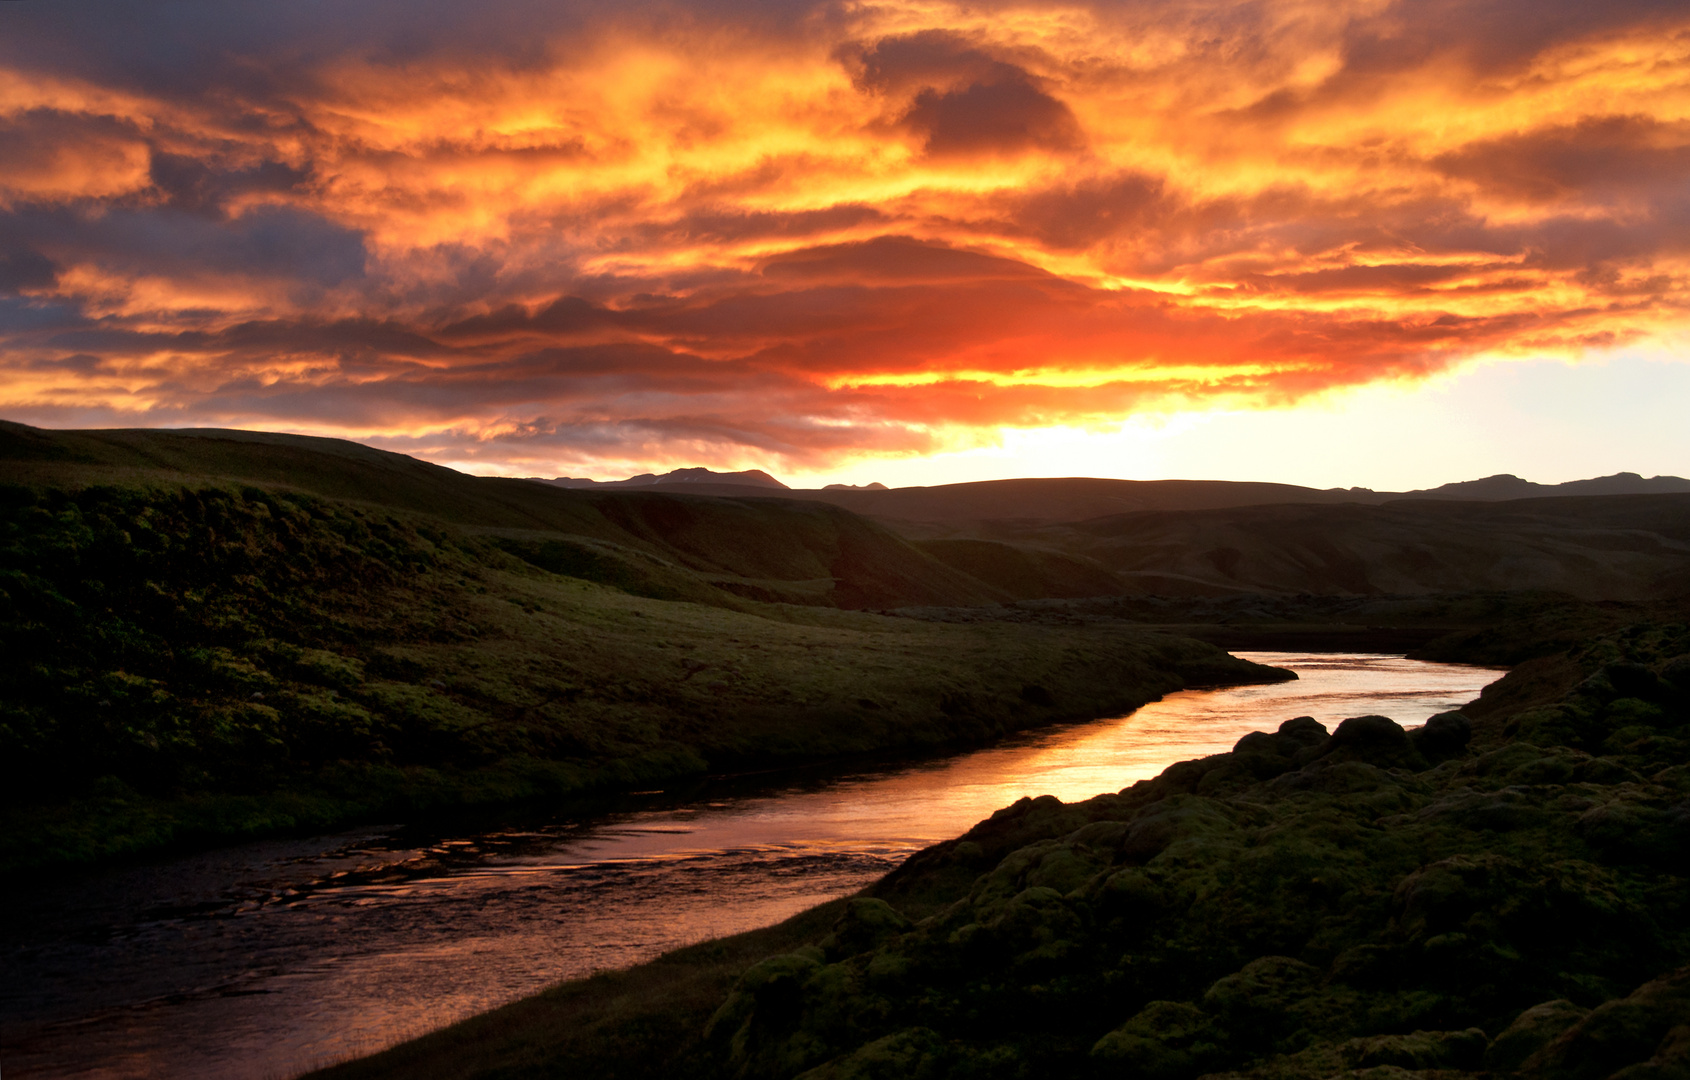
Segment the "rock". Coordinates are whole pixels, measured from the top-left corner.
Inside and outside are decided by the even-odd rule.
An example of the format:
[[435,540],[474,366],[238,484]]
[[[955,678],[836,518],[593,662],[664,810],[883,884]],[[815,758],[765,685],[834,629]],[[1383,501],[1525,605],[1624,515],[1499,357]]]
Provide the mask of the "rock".
[[723,1048],[729,1060],[742,1066],[756,1056],[762,1044],[777,1043],[801,1016],[803,998],[801,987],[806,980],[824,968],[812,954],[790,953],[768,958],[754,965],[742,974],[727,998],[707,1023],[703,1034],[707,1042]]
[[1476,1027],[1459,1031],[1416,1031],[1409,1035],[1383,1035],[1350,1040],[1341,1049],[1350,1068],[1369,1068],[1389,1066],[1418,1071],[1432,1069],[1472,1069],[1478,1067],[1485,1053],[1487,1042],[1484,1032]]
[[[724,1076],[747,1080],[925,1075],[996,1077],[1109,1075],[1185,1080],[1226,1068],[1226,1080],[1470,1080],[1522,1070],[1524,1080],[1690,1080],[1690,1025],[1680,973],[1584,1015],[1576,1004],[1598,1003],[1648,972],[1690,960],[1686,890],[1690,873],[1690,722],[1672,666],[1656,666],[1658,689],[1614,659],[1675,655],[1690,643],[1690,628],[1631,647],[1625,640],[1593,643],[1606,667],[1592,686],[1570,693],[1575,678],[1558,676],[1556,695],[1469,723],[1460,713],[1441,714],[1409,733],[1384,716],[1350,718],[1331,733],[1306,716],[1240,739],[1233,752],[1175,765],[1158,778],[1084,802],[1022,799],[956,842],[917,856],[874,891],[923,920],[910,926],[892,909],[853,908],[821,950],[783,960],[798,976],[810,959],[838,959],[791,988],[776,977],[735,991],[739,1006],[718,1025],[741,1033],[738,1055],[714,1038]],[[1507,1029],[1491,1044],[1481,1030]]]
[[1255,753],[1276,756],[1286,756],[1281,748],[1287,740],[1282,740],[1269,733],[1256,731],[1248,733],[1234,745],[1233,752],[1240,754]]
[[1148,862],[1170,847],[1178,839],[1204,833],[1230,829],[1231,823],[1205,798],[1178,797],[1168,800],[1170,804],[1164,811],[1141,819],[1133,824],[1120,844],[1119,857],[1124,861],[1138,863]]
[[1267,956],[1253,961],[1237,972],[1216,981],[1204,994],[1202,1004],[1206,1011],[1221,1019],[1234,1040],[1241,1040],[1252,1045],[1271,1045],[1279,1038],[1307,1026],[1311,1018],[1303,1015],[1303,1007],[1320,983],[1321,973],[1313,966],[1289,957]]
[[1425,761],[1415,749],[1405,730],[1393,720],[1385,716],[1369,715],[1343,720],[1321,749],[1320,756],[1359,761],[1382,767],[1425,767]]
[[829,959],[836,960],[870,951],[889,939],[907,931],[911,924],[906,918],[884,901],[876,898],[853,898],[847,902],[846,909],[836,921],[831,934],[818,944]]
[[1620,698],[1637,698],[1649,701],[1661,696],[1662,688],[1655,673],[1642,664],[1627,662],[1608,664],[1601,671]]
[[1690,694],[1690,652],[1665,661],[1660,667],[1659,675],[1684,694]]
[[1690,967],[1685,967],[1643,985],[1629,996],[1604,1003],[1525,1061],[1519,1071],[1533,1080],[1603,1080],[1629,1067],[1649,1064],[1661,1053],[1684,1062],[1685,1030],[1690,1024]]
[[1108,912],[1138,921],[1157,918],[1167,906],[1168,899],[1164,890],[1140,868],[1130,867],[1116,872],[1103,882],[1099,897]]
[[1683,865],[1690,852],[1690,804],[1680,804],[1662,809],[1647,803],[1628,792],[1621,797],[1586,811],[1577,820],[1577,831],[1610,862],[1636,861],[1664,866]]
[[870,1042],[848,1055],[833,1060],[801,1074],[796,1080],[931,1080],[946,1075],[947,1046],[936,1032],[926,1028],[909,1028]]
[[1472,731],[1471,721],[1460,711],[1451,711],[1432,716],[1422,727],[1409,731],[1410,740],[1416,750],[1430,763],[1436,763],[1462,756],[1471,737]]
[[1484,1055],[1484,1068],[1493,1071],[1515,1071],[1529,1058],[1572,1027],[1590,1013],[1564,998],[1535,1005],[1524,1011],[1496,1038]]
[[1221,1059],[1222,1050],[1208,1014],[1188,1002],[1153,1001],[1132,1018],[1097,1041],[1092,1048],[1091,1057],[1096,1061],[1130,1067],[1134,1076],[1149,1080],[1187,1080],[1208,1071]]
[[1326,728],[1312,717],[1302,716],[1283,722],[1276,733],[1303,746],[1317,746],[1322,744],[1330,737]]

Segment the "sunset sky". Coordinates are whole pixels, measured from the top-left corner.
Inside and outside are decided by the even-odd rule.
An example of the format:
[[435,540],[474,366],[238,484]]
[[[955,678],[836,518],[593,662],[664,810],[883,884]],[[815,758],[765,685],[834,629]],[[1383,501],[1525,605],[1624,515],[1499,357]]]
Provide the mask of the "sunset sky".
[[688,465],[766,469],[792,482],[931,483],[1012,475],[1193,476],[1400,489],[1509,471],[1547,482],[1628,470],[1690,474],[1690,5],[1671,2],[1162,0],[1102,4],[677,0],[669,3],[478,2],[104,3],[0,3],[0,417],[49,427],[230,426],[345,436],[480,473],[611,477]]

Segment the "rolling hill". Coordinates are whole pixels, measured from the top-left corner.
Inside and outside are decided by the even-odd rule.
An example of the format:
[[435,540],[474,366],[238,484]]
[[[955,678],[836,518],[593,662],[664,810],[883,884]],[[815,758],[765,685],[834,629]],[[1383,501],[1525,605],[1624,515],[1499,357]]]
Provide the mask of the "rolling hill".
[[845,755],[919,752],[992,739],[1027,726],[1120,713],[1185,685],[1280,679],[1287,674],[1234,659],[1213,646],[1127,626],[953,625],[839,609],[992,602],[997,592],[880,525],[834,506],[785,500],[718,499],[647,491],[573,491],[526,481],[481,479],[336,440],[230,432],[47,432],[6,424],[0,435],[0,864],[9,868],[93,860],[371,819],[391,820],[522,800],[578,798],[714,770],[771,767]]
[[0,422],[0,459],[12,481],[42,485],[241,483],[302,492],[430,517],[490,537],[513,553],[548,569],[613,584],[641,595],[731,604],[733,596],[852,608],[885,608],[916,604],[982,604],[1004,598],[924,552],[884,526],[830,505],[798,501],[722,498],[636,488],[572,490],[536,481],[477,477],[343,440],[227,430],[50,431]]
[[[794,491],[713,482],[733,475],[681,469],[683,482],[566,488],[539,481],[477,477],[342,440],[219,430],[50,431],[0,423],[0,459],[18,480],[54,484],[236,482],[295,490],[428,516],[464,528],[541,569],[609,584],[634,594],[723,605],[770,601],[857,609],[990,606],[1011,601],[1104,596],[1202,597],[1244,594],[1366,596],[1548,590],[1591,601],[1647,599],[1690,592],[1690,493],[1596,494],[1482,501],[1482,492],[1516,493],[1527,482],[1505,477],[1449,487],[1459,498],[1435,499],[1257,483],[1083,479],[1008,480],[925,488]],[[1671,488],[1677,479],[1622,476],[1532,490],[1610,490],[1633,483]]]
[[[1690,593],[1690,494],[1546,498],[1494,503],[1402,500],[1379,506],[1287,504],[1206,510],[1138,512],[1063,525],[999,529],[995,542],[1003,546],[1038,547],[1110,571],[1124,592],[1193,596],[1244,593],[1370,596],[1526,590],[1553,590],[1586,600],[1640,600]],[[1018,581],[977,559],[961,559],[947,543],[927,542],[928,550],[1005,589]]]
[[927,537],[957,534],[990,525],[1071,522],[1135,511],[1209,510],[1274,504],[1379,505],[1403,500],[1496,501],[1553,497],[1690,493],[1690,480],[1672,476],[1642,477],[1632,472],[1547,486],[1507,474],[1406,492],[1376,491],[1364,488],[1320,489],[1277,483],[1189,480],[1142,481],[1078,477],[1012,479],[890,489],[876,485],[860,488],[833,485],[818,489],[792,489],[764,473],[714,473],[704,469],[684,469],[660,476],[645,475],[606,483],[562,479],[546,482],[600,489],[629,486],[674,488],[721,497],[754,497],[778,494],[788,498],[827,502],[891,524],[906,534]]

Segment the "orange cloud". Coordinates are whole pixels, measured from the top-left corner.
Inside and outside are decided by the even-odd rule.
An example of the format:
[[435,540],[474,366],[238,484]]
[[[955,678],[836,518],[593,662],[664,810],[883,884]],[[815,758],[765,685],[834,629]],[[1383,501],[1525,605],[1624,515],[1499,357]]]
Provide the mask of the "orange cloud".
[[239,13],[187,4],[164,31],[145,30],[116,3],[62,11],[6,4],[0,18],[0,414],[40,423],[239,424],[347,434],[499,468],[588,471],[595,462],[767,463],[815,468],[862,453],[927,453],[973,431],[1115,420],[1145,409],[1284,404],[1340,386],[1419,378],[1479,355],[1568,355],[1683,331],[1690,283],[1690,17],[1668,5],[1397,6],[1276,0],[1233,10],[1174,0],[1134,5],[908,2],[675,3],[617,8],[508,0],[477,8],[371,0],[346,7]]

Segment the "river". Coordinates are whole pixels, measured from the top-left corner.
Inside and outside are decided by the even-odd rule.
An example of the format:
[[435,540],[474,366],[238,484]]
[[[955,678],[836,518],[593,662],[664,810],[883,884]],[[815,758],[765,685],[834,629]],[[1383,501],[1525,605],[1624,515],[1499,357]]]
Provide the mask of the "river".
[[816,903],[855,891],[924,846],[955,835],[1023,795],[1053,794],[1069,802],[1120,789],[1177,761],[1226,750],[1243,734],[1308,714],[1331,726],[1349,716],[1378,712],[1409,726],[1472,699],[1497,671],[1375,655],[1255,653],[1238,655],[1298,671],[1300,682],[1172,694],[1125,717],[1045,730],[955,757],[820,776],[713,780],[681,792],[640,792],[611,814],[529,820],[457,832],[380,826],[305,840],[263,842],[21,890],[8,885],[0,941],[0,1069],[8,1077],[186,1078],[190,1080],[275,1080],[381,1048],[573,977],[638,963],[684,944],[771,924]]

